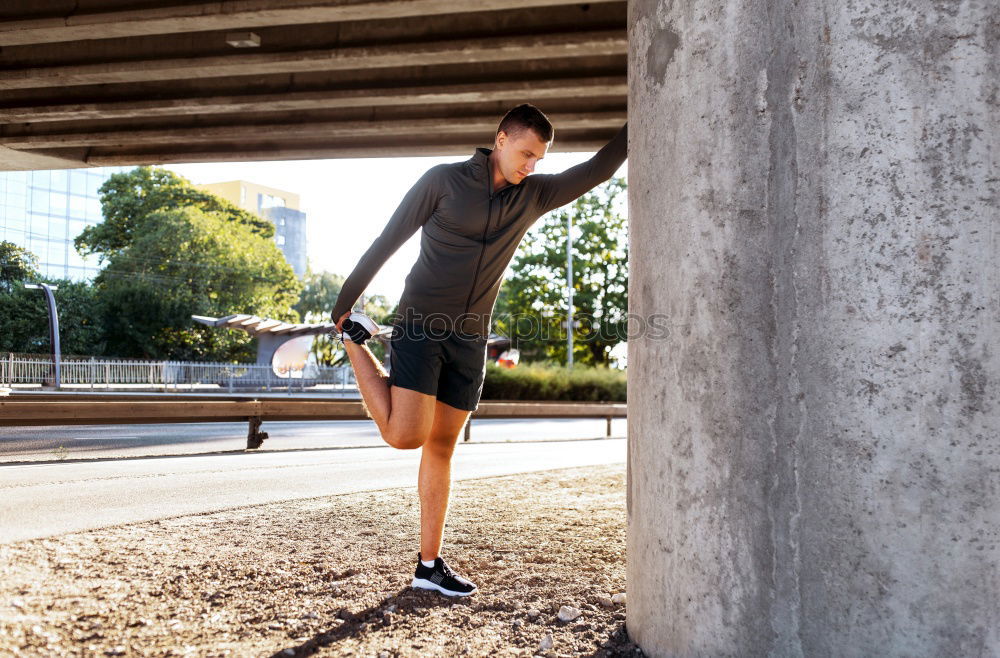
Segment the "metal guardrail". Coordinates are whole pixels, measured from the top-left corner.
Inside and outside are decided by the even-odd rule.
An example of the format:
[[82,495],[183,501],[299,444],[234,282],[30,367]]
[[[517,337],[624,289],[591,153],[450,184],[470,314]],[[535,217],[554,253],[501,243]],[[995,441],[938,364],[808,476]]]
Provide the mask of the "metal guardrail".
[[[277,388],[304,390],[307,386],[334,385],[347,389],[357,389],[352,367],[308,366],[301,371],[292,372],[289,377],[279,377],[269,365],[167,361],[152,361],[66,357],[59,360],[62,384],[101,387],[121,385],[144,385],[162,390],[176,390],[201,385],[215,385],[230,391],[250,388],[272,390]],[[53,359],[44,355],[30,355],[9,353],[0,358],[0,386],[35,384],[45,385],[53,381],[55,369]]]
[[[76,425],[89,424],[135,424],[245,421],[249,424],[247,449],[257,449],[268,436],[259,430],[262,421],[329,420],[369,420],[361,400],[334,400],[319,398],[290,398],[254,399],[217,396],[173,396],[129,396],[95,395],[71,396],[72,400],[25,399],[21,395],[0,399],[0,426]],[[607,437],[611,434],[611,419],[626,417],[627,405],[623,403],[568,402],[482,401],[466,425],[464,441],[470,440],[472,419],[503,418],[607,418]]]

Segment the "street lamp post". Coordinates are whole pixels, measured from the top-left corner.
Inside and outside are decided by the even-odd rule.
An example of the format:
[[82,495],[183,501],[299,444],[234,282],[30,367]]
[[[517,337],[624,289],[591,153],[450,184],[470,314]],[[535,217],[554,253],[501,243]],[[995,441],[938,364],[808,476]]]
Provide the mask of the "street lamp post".
[[573,331],[574,327],[573,284],[572,255],[572,213],[567,213],[567,271],[568,293],[568,316],[566,325],[567,327],[568,347],[567,368],[573,368]]
[[45,295],[48,309],[50,338],[50,345],[54,367],[54,385],[57,389],[61,387],[61,378],[60,363],[61,355],[58,320],[55,298],[53,292],[59,288],[42,282],[42,284],[24,284],[27,289],[41,289]]

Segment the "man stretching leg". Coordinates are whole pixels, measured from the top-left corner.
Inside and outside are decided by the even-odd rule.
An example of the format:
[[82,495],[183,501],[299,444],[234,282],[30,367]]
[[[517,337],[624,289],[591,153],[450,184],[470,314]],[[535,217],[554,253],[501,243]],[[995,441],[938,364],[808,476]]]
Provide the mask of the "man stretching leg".
[[[553,141],[553,127],[543,112],[526,103],[509,111],[499,123],[493,149],[478,148],[469,160],[431,167],[409,190],[381,233],[347,278],[331,314],[351,362],[367,412],[388,444],[399,449],[422,449],[418,481],[421,516],[420,550],[412,587],[436,590],[453,597],[474,594],[477,586],[453,572],[440,555],[449,497],[451,459],[459,434],[480,400],[485,373],[486,349],[494,306],[505,271],[526,231],[542,215],[573,200],[609,178],[627,158],[627,125],[591,159],[556,175],[531,175]],[[364,342],[379,330],[369,317],[350,310],[383,263],[419,228],[421,232],[420,255],[407,277],[390,338],[390,373],[386,373]]]

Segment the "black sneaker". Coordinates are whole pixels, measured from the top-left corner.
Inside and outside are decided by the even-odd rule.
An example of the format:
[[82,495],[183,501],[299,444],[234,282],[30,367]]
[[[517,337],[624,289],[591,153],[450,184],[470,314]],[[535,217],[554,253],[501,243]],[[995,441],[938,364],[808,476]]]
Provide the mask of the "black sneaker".
[[447,596],[468,596],[477,592],[477,586],[468,580],[454,572],[441,557],[436,557],[433,567],[426,567],[422,563],[418,552],[418,561],[415,574],[411,584],[413,588],[420,589],[435,590]]
[[364,314],[357,312],[352,312],[343,322],[342,326],[343,332],[342,340],[349,340],[357,344],[362,344],[380,331],[377,324]]

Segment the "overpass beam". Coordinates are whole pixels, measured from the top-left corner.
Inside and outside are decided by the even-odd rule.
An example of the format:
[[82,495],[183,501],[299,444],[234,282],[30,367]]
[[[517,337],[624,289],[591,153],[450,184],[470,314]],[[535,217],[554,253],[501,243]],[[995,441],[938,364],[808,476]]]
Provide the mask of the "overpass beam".
[[[39,9],[37,0],[8,0],[10,14],[23,16],[16,20],[0,21],[0,46],[64,42],[99,38],[106,39],[215,30],[262,28],[278,25],[308,25],[313,23],[422,17],[456,12],[454,0],[281,0],[243,0],[239,2],[200,2],[150,7],[124,5],[117,9],[102,7],[88,10],[77,4],[60,16],[29,17]],[[579,0],[478,0],[465,6],[465,11],[501,11],[524,8],[557,7],[563,5],[580,5]],[[589,0],[589,4],[612,2],[617,0]]]
[[419,85],[289,92],[284,91],[262,94],[195,96],[147,100],[116,100],[34,105],[24,103],[0,108],[0,122],[38,124],[43,122],[165,117],[179,115],[209,115],[254,112],[266,113],[351,108],[445,107],[463,103],[522,102],[526,99],[537,104],[547,101],[578,97],[626,97],[627,85],[624,73],[620,76],[594,76],[578,78],[482,82],[445,85]]
[[26,68],[0,69],[0,90],[54,88],[70,85],[115,84],[179,80],[194,77],[204,78],[402,67],[418,61],[424,66],[519,61],[526,58],[543,59],[624,54],[627,47],[625,32],[617,30],[592,30],[573,33],[491,37],[305,50],[289,52],[256,52],[237,54],[136,59],[79,64],[64,64]]

